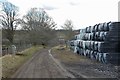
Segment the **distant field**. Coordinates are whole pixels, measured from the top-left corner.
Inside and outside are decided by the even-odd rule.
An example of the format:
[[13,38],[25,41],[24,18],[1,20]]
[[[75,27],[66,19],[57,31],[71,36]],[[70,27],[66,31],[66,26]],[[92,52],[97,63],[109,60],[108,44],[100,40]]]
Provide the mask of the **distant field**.
[[22,65],[29,59],[31,58],[33,54],[37,52],[37,51],[41,49],[41,47],[37,46],[33,46],[35,47],[32,47],[23,51],[22,52],[15,55],[6,55],[2,57],[2,77],[4,78],[8,78],[12,76],[18,68],[22,67],[20,66]]

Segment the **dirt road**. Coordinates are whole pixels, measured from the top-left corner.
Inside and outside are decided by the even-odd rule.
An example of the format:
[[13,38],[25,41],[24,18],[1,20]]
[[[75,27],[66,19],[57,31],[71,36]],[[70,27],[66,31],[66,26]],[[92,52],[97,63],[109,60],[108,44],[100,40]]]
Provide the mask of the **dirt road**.
[[62,67],[60,63],[59,63],[54,59],[53,58],[49,52],[49,50],[47,49],[43,49],[43,50],[38,52],[28,61],[11,77],[14,78],[67,78],[69,77],[74,78],[74,76],[68,72]]

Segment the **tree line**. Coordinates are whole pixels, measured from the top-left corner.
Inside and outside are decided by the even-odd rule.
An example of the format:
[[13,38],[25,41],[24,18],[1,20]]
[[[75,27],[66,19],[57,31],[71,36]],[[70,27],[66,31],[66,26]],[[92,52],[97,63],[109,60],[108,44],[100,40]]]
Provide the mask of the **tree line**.
[[[39,44],[43,44],[43,43],[47,45],[52,40],[57,40],[55,39],[59,36],[57,35],[56,34],[56,25],[57,25],[53,19],[53,18],[49,16],[45,10],[41,8],[32,8],[21,18],[19,18],[18,11],[19,13],[19,8],[13,4],[9,2],[0,2],[0,3],[2,6],[2,10],[0,12],[0,23],[1,21],[0,25],[2,25],[2,34],[3,44],[10,44],[8,45],[17,44],[30,44],[34,45]],[[63,24],[62,28],[67,31],[63,33],[65,35],[64,39],[67,40],[71,39],[72,38],[74,33],[73,32],[73,25],[71,20],[65,20],[67,21]],[[20,26],[20,29],[17,28]]]

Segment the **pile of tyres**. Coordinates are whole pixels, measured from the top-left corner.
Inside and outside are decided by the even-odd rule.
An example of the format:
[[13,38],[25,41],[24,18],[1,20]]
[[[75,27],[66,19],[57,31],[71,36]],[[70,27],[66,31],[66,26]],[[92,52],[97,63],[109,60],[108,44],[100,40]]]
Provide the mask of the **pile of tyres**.
[[[76,35],[75,36],[75,40],[73,40],[70,42],[70,46],[73,51],[74,49],[74,53],[76,53],[82,56],[85,56],[89,58],[100,62],[105,63],[120,64],[119,62],[120,58],[120,52],[119,48],[120,42],[120,22],[106,22],[108,23],[104,22],[106,23],[100,23],[93,26],[86,27],[85,29],[80,29],[80,33]],[[72,46],[71,44],[72,42]]]

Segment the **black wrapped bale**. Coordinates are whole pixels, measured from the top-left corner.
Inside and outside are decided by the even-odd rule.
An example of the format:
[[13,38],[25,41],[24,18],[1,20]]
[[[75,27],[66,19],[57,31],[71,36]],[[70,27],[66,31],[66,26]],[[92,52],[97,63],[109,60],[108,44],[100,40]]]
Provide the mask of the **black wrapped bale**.
[[99,52],[106,53],[110,51],[109,44],[109,43],[102,42],[98,42],[98,50],[97,51]]
[[107,56],[107,60],[108,62],[116,65],[120,65],[120,53],[112,53],[108,55]]
[[120,41],[120,22],[114,22],[109,25],[110,26],[110,30],[106,38],[106,41],[110,42],[115,41],[117,42]]
[[113,52],[111,53],[118,52],[119,47],[118,44],[120,43],[116,42],[112,42],[112,43],[107,44],[107,48],[106,51],[110,53]]

